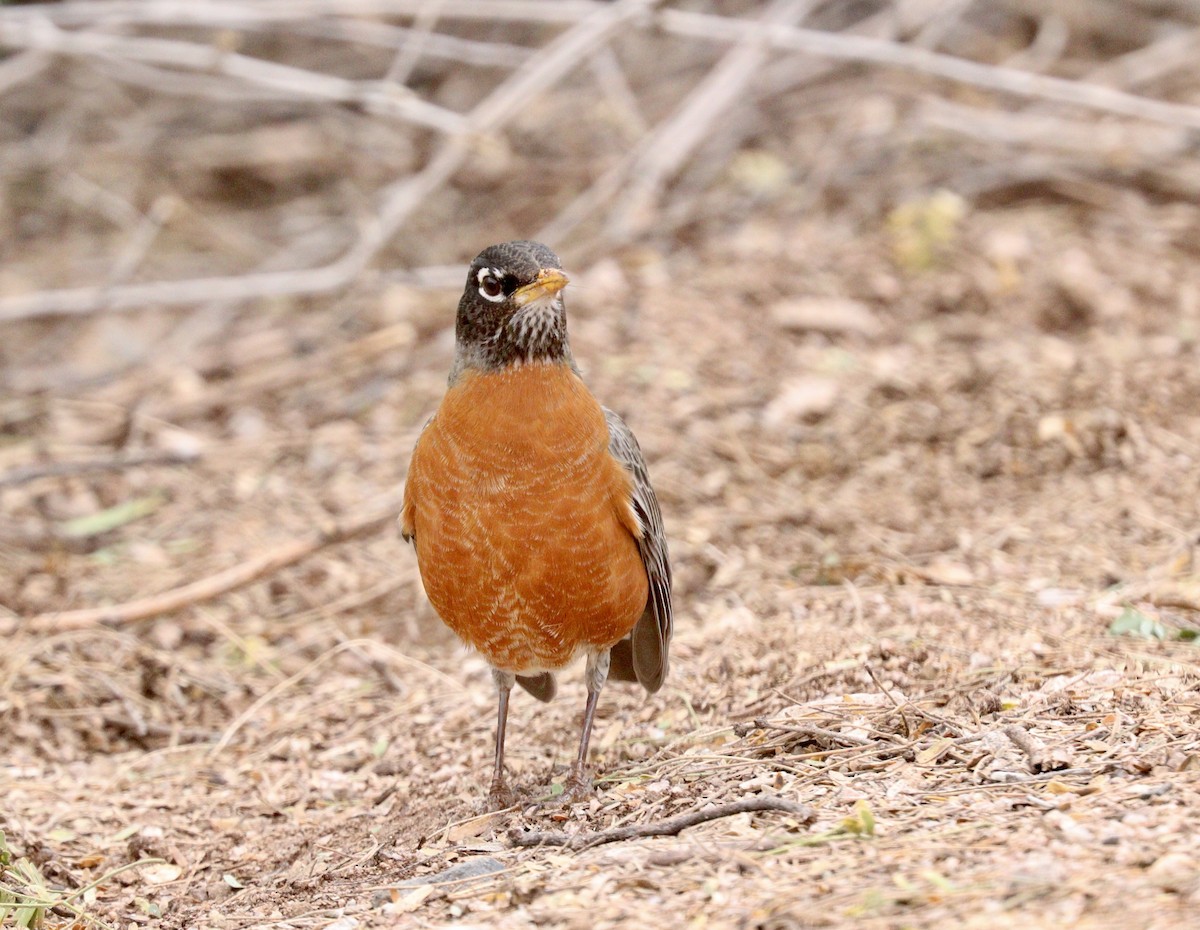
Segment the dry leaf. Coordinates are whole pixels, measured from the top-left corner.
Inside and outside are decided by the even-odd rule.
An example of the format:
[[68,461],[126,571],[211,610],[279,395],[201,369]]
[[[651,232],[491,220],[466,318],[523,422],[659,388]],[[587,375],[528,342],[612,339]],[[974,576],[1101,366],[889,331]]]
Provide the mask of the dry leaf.
[[174,881],[182,875],[183,870],[180,866],[170,863],[151,863],[141,868],[140,872],[143,878],[151,884],[159,885]]
[[387,905],[383,908],[384,912],[389,914],[410,913],[416,910],[434,893],[436,885],[428,884],[414,888],[394,902]]
[[492,811],[462,822],[451,824],[446,828],[444,839],[446,843],[457,844],[480,835],[485,832],[499,819],[504,815],[505,811]]
[[921,765],[931,765],[949,748],[953,745],[953,740],[949,738],[943,738],[936,741],[929,746],[917,752],[915,756],[915,763]]

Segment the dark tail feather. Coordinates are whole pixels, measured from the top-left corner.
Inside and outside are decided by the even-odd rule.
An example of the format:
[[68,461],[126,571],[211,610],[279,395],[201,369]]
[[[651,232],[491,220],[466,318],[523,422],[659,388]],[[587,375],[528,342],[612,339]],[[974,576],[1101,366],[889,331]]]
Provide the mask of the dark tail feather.
[[622,682],[639,683],[651,694],[658,692],[666,675],[667,665],[666,649],[653,611],[647,610],[628,637],[617,642],[611,649],[609,679]]
[[637,683],[638,680],[634,664],[631,638],[627,637],[616,643],[610,650],[610,665],[608,678],[615,681]]
[[522,688],[538,700],[542,702],[550,702],[556,694],[556,678],[549,672],[544,672],[539,674],[526,676],[516,675],[516,681]]

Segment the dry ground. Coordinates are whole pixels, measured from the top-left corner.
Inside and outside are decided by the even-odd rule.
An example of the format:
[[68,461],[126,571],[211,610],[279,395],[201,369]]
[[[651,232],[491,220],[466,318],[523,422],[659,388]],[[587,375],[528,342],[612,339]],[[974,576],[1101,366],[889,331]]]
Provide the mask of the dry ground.
[[[517,695],[509,729],[509,763],[530,804],[480,818],[495,711],[487,668],[451,640],[423,600],[412,556],[390,520],[412,442],[441,393],[452,350],[455,290],[389,284],[313,299],[6,324],[0,433],[0,625],[0,825],[14,854],[35,863],[51,888],[91,889],[75,900],[90,921],[175,928],[460,926],[919,927],[1192,927],[1200,902],[1198,630],[1200,518],[1200,207],[1166,191],[1109,174],[947,193],[997,155],[915,143],[899,122],[886,157],[877,138],[851,140],[814,192],[812,175],[776,172],[797,153],[765,134],[670,235],[597,253],[567,242],[563,258],[579,273],[567,295],[575,353],[596,395],[624,414],[643,444],[665,513],[676,571],[677,629],[670,680],[652,699],[614,685],[605,691],[593,745],[597,790],[590,804],[557,804],[584,698],[578,675],[548,707]],[[63,626],[67,611],[127,603],[285,551],[299,540],[313,551],[265,566],[253,582],[145,620]],[[815,821],[788,812],[738,813],[681,832],[574,849],[519,844],[534,830],[588,836],[741,799],[768,797],[808,804]],[[68,223],[13,240],[7,282],[53,273],[52,241]],[[486,231],[470,226],[430,239],[420,261],[465,266]],[[456,187],[458,210],[480,195],[476,177]],[[50,473],[61,462],[90,463],[76,474]],[[47,925],[73,924],[61,906]]]
[[[534,808],[463,826],[483,797],[493,711],[487,670],[450,641],[421,602],[411,555],[391,527],[328,549],[239,592],[156,622],[55,634],[11,632],[3,661],[5,831],[55,882],[75,886],[144,855],[167,862],[104,882],[92,910],[113,919],[161,912],[164,926],[323,925],[341,912],[380,927],[409,909],[421,923],[500,913],[508,924],[590,925],[660,913],[718,926],[893,925],[1185,926],[1195,902],[1198,675],[1193,644],[1112,636],[1109,624],[1126,601],[1173,631],[1193,627],[1199,379],[1188,334],[1197,311],[1138,296],[1131,278],[1161,256],[1115,265],[1101,256],[1133,233],[1119,229],[1077,247],[1107,273],[1097,294],[1129,301],[1067,331],[1045,328],[1064,297],[1040,284],[1042,247],[1031,241],[1009,294],[978,292],[978,307],[939,307],[935,294],[973,280],[950,266],[911,280],[888,270],[886,258],[814,226],[729,244],[641,267],[640,298],[626,315],[607,307],[616,272],[587,276],[573,302],[576,349],[598,394],[625,411],[643,439],[664,504],[678,568],[678,636],[669,686],[650,701],[612,686],[605,695],[596,745],[599,792],[590,806]],[[160,500],[149,516],[107,534],[86,551],[15,552],[18,614],[131,599],[245,560],[398,487],[414,433],[437,398],[449,357],[452,292],[429,297],[440,323],[351,371],[286,357],[296,379],[243,398],[230,414],[145,418],[145,443],[179,428],[200,439],[205,456],[193,465],[34,481],[5,491],[5,509],[33,527],[39,513],[60,521],[126,500]],[[777,814],[744,815],[682,833],[575,852],[509,847],[507,830],[601,830],[760,793],[804,801],[818,813],[811,828]],[[583,693],[577,681],[549,708],[516,700],[510,763],[536,797],[566,770]],[[803,334],[779,327],[773,297],[807,292],[813,279],[896,290],[887,301],[870,299],[870,334]],[[24,449],[81,450],[123,419],[101,399],[40,399]],[[987,242],[1069,223],[1064,211],[1047,205],[965,218],[960,253],[979,262]],[[504,869],[475,883],[396,888],[480,855]],[[196,407],[205,389],[186,382],[145,402]],[[870,806],[875,836],[846,832],[862,801]],[[804,421],[779,411],[798,390],[815,407]],[[745,279],[745,266],[768,269],[776,295]],[[1031,755],[1010,737],[1016,726],[1041,748]]]

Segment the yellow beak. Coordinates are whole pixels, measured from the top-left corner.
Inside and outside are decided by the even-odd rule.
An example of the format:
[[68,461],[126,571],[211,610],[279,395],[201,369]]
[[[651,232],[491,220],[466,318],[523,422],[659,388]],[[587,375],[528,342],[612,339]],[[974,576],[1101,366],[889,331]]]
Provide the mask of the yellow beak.
[[559,269],[541,269],[533,282],[518,289],[513,293],[512,300],[519,307],[544,298],[552,297],[562,291],[569,282],[567,275]]

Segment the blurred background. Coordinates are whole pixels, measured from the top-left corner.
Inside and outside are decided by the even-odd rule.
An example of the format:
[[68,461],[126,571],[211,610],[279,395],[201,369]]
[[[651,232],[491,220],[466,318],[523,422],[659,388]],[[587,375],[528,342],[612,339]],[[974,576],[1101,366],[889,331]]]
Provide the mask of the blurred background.
[[[221,739],[246,759],[331,759],[348,768],[398,757],[472,781],[484,767],[492,700],[483,666],[460,652],[431,614],[394,521],[412,442],[443,393],[465,266],[484,246],[511,238],[540,238],[563,257],[574,352],[594,393],[624,416],[642,441],[663,507],[676,568],[678,720],[724,719],[777,700],[872,684],[852,659],[873,656],[894,686],[918,690],[997,666],[1083,667],[1116,648],[1112,628],[1186,650],[1200,603],[1194,559],[1200,491],[1200,3],[1195,0],[289,0],[71,0],[0,6],[0,624],[11,647],[0,661],[0,752],[31,767],[115,759],[123,752]],[[562,734],[577,711],[573,695],[535,720],[530,708],[514,727]],[[398,742],[396,705],[463,709],[413,717],[417,744]],[[664,717],[627,696],[610,713],[662,728]],[[551,758],[522,737],[514,765]],[[830,680],[812,685],[811,668],[843,661]],[[283,684],[288,696],[267,716],[261,702]],[[996,694],[1038,685],[1007,678]]]
[[[437,2],[106,2],[9,5],[0,11],[3,221],[0,231],[2,435],[6,607],[20,615],[126,600],[208,570],[393,493],[402,479],[413,432],[436,403],[451,350],[453,311],[465,264],[485,245],[517,236],[545,239],[576,274],[571,319],[578,355],[598,393],[639,427],[682,542],[709,520],[727,544],[772,544],[806,581],[845,555],[826,541],[862,522],[880,524],[850,548],[918,560],[956,547],[955,532],[924,517],[986,481],[1034,494],[1051,474],[1181,455],[1193,424],[1190,355],[1200,317],[1196,262],[1200,242],[1196,4],[1182,1],[769,3]],[[396,576],[388,554],[299,594],[288,580],[258,594],[273,613]],[[1080,535],[1059,553],[1092,582],[1118,571]],[[1022,495],[988,495],[978,534],[1002,533]],[[714,567],[700,544],[683,561],[683,585],[703,583]],[[943,471],[908,467],[928,453],[943,453]],[[846,479],[873,485],[846,499]]]

